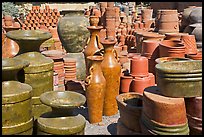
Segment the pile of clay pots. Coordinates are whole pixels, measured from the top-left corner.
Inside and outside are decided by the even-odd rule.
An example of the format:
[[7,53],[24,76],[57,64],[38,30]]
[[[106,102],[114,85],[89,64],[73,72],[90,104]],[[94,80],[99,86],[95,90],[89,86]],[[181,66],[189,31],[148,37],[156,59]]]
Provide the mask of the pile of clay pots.
[[56,9],[49,9],[51,8],[47,5],[46,4],[45,9],[40,8],[40,6],[32,6],[32,7],[31,11],[27,14],[26,19],[24,22],[23,26],[22,27],[23,30],[29,30],[42,29],[46,30],[50,27],[56,27],[58,20],[60,16],[60,14],[58,10]]
[[3,29],[4,28],[8,28],[6,27],[10,28],[14,27],[15,28],[20,28],[21,26],[19,22],[15,22],[13,18],[11,18],[13,17],[9,15],[5,15],[4,17],[3,15],[2,24]]

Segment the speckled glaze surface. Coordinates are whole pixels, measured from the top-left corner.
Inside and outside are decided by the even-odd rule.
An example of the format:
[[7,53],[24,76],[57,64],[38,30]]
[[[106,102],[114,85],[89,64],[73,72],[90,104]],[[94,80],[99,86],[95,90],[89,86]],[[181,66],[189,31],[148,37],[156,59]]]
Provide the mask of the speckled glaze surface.
[[101,62],[103,61],[103,57],[101,56],[88,56],[87,59],[91,61],[91,66],[89,70],[90,74],[86,79],[85,81],[86,93],[87,102],[89,117],[89,122],[92,123],[97,123],[102,121],[103,109],[105,92],[106,88],[106,80],[103,74],[101,67]]
[[139,120],[141,116],[142,110],[142,94],[131,92],[133,93],[129,92],[131,93],[127,93],[119,94],[116,98],[118,105],[120,113],[120,119],[121,123],[123,123],[125,127],[127,127],[129,129],[139,133],[141,132],[140,123],[139,125]]
[[173,61],[165,63],[161,63],[156,65],[157,84],[159,88],[161,93],[166,96],[173,97],[191,97],[202,96],[202,61],[194,60],[190,61]]
[[7,37],[15,41],[19,46],[19,51],[17,55],[18,55],[28,52],[35,52],[33,51],[39,52],[40,46],[41,44],[52,37],[51,33],[40,30],[14,30],[16,31],[11,31],[6,34]]
[[83,15],[83,11],[82,10],[80,11],[70,11],[64,16],[60,18],[57,27],[57,29],[60,40],[62,43],[62,45],[68,53],[76,53],[81,52],[86,44],[87,40],[89,36],[89,33],[86,27],[89,25],[89,20]]
[[27,132],[25,133],[23,134],[31,135],[32,133],[28,132],[25,131],[29,130],[33,130],[31,129],[33,126],[32,107],[31,97],[32,95],[31,90],[32,92],[32,88],[30,85],[18,82],[19,81],[5,81],[3,82],[2,83],[2,134],[5,135],[12,135],[19,134],[23,132]]
[[11,58],[3,58],[2,61],[2,81],[8,81],[13,80],[18,81],[18,72],[24,68],[29,66],[30,63],[27,61],[21,59]]
[[121,66],[119,62],[118,63],[118,59],[116,51],[114,50],[114,46],[116,42],[116,40],[104,39],[104,40],[100,42],[103,44],[105,50],[104,55],[103,54],[104,59],[101,64],[103,74],[106,80],[106,87],[105,94],[104,105],[103,114],[107,116],[110,116],[116,114],[118,111],[118,106],[116,101],[116,97],[119,93],[120,81],[121,70]]

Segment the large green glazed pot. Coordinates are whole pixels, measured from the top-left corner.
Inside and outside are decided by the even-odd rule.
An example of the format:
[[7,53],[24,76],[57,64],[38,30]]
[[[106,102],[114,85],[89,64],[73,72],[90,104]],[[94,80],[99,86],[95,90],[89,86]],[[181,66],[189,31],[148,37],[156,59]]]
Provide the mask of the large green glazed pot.
[[175,97],[193,97],[202,96],[202,61],[197,60],[194,60],[190,61],[175,61],[164,63],[157,64],[155,67],[156,69],[157,80],[157,84],[162,95],[163,94],[164,96]]
[[5,81],[3,82],[2,83],[2,134],[5,135],[14,135],[21,134],[28,135],[32,135],[33,125],[32,106],[31,98],[32,96],[31,90],[32,92],[32,88],[30,85],[16,81]]
[[[2,81],[12,81],[10,80],[18,81],[18,75],[20,71],[21,70],[26,67],[28,67],[30,63],[27,61],[20,59],[16,59],[15,57],[13,58],[3,58],[2,61]],[[20,74],[23,75],[25,74]]]
[[11,31],[6,34],[7,37],[15,41],[19,46],[19,51],[17,55],[18,55],[28,52],[39,52],[40,50],[40,48],[41,44],[52,37],[52,34],[50,32],[46,32],[41,30],[13,30],[15,31]]
[[[32,98],[33,110],[33,114],[41,114],[44,112],[46,112],[46,109],[42,109],[42,111],[38,113],[34,112],[37,111],[39,111],[37,107],[36,109],[35,105],[39,105],[43,104],[40,101],[40,95],[45,92],[52,90],[53,90],[53,71],[54,61],[51,59],[46,57],[40,53],[38,52],[29,52],[17,56],[16,58],[21,59],[23,59],[29,62],[30,64],[28,67],[24,68],[25,76],[23,77],[22,75],[21,80],[22,82],[23,80],[25,84],[26,83],[32,86],[33,90],[32,91]],[[39,117],[34,115],[34,118]]]
[[81,52],[77,53],[68,53],[65,55],[65,59],[67,57],[76,59],[76,74],[77,80],[85,80],[86,76],[86,71],[85,58],[83,53]]
[[89,37],[89,32],[86,27],[89,26],[89,19],[84,16],[83,11],[79,10],[80,11],[67,11],[67,14],[59,19],[59,21],[57,27],[58,34],[62,45],[68,53],[74,53],[81,52],[86,44],[87,40]]

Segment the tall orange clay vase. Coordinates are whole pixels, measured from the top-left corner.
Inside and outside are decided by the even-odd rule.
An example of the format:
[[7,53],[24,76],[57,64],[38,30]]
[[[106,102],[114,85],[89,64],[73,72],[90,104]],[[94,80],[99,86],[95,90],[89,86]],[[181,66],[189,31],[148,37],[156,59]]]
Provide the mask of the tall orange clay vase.
[[105,50],[104,55],[104,59],[101,64],[103,74],[106,80],[106,85],[105,96],[103,113],[104,115],[109,116],[113,115],[118,113],[118,107],[116,99],[116,96],[119,95],[120,80],[121,70],[121,66],[117,59],[117,53],[115,49],[114,48],[115,42],[116,44],[116,39],[113,40],[109,39],[104,39],[100,42],[103,44]]
[[88,56],[87,59],[90,60],[91,64],[89,71],[90,71],[90,75],[88,76],[87,77],[85,81],[86,95],[88,109],[89,121],[91,123],[97,123],[102,121],[103,110],[104,98],[105,91],[106,87],[106,81],[103,75],[101,67],[101,63],[103,60],[103,56]]
[[86,65],[86,73],[87,77],[89,75],[89,71],[90,65],[89,60],[87,60],[88,55],[89,56],[92,56],[100,52],[100,51],[103,47],[101,43],[100,42],[99,34],[101,29],[102,29],[102,26],[88,26],[87,28],[90,32],[91,36],[90,34],[90,38],[89,41],[88,41],[86,46],[84,50],[85,61]]

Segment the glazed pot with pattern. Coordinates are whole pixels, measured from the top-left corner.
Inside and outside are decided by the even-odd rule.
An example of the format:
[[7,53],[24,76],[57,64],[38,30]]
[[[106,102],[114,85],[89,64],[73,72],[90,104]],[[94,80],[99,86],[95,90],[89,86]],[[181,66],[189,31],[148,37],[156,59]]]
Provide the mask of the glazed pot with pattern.
[[184,42],[185,50],[185,54],[197,54],[197,49],[195,35],[183,35],[185,36],[181,36],[181,40],[183,44]]
[[31,98],[32,96],[32,88],[30,85],[16,81],[5,81],[3,82],[2,83],[2,135],[32,135],[33,127],[32,104]]
[[188,121],[187,121],[185,104],[184,99],[185,98],[178,98],[180,97],[174,98],[168,97],[161,95],[160,91],[159,91],[158,87],[154,86],[153,86],[146,88],[143,94],[143,107],[140,124],[141,124],[142,133],[146,134],[157,135],[188,135],[189,133]]
[[[88,33],[87,27],[89,24],[89,20],[83,14],[83,10],[81,11],[70,11],[64,16],[60,18],[57,24],[57,29],[59,37],[63,47],[64,47],[67,52],[72,53],[81,52],[86,44],[89,36],[89,31]],[[83,25],[80,25],[81,24]]]
[[41,115],[37,120],[37,135],[84,135],[84,131],[86,123],[86,121],[84,117],[80,114],[75,114],[75,110],[76,108],[81,106],[85,103],[86,99],[84,95],[71,91],[61,91],[57,90],[59,91],[48,91],[42,94],[40,97],[41,102],[46,105],[52,108],[52,111],[47,112]]
[[157,84],[162,95],[172,97],[194,97],[201,96],[202,94],[202,85],[201,87],[202,79],[202,61],[198,60],[188,60],[184,61],[172,61],[164,63],[157,64],[155,67],[156,67],[156,72]]
[[[13,30],[15,31],[11,31],[6,34],[7,37],[15,41],[19,46],[19,51],[17,55],[18,55],[28,52],[39,52],[39,51],[41,44],[52,37],[51,33],[39,30]],[[17,34],[19,35],[16,35]]]
[[103,54],[104,59],[101,64],[103,74],[106,80],[106,86],[104,103],[103,114],[107,116],[110,116],[118,113],[118,108],[116,100],[116,96],[119,94],[120,82],[121,69],[121,65],[118,61],[118,57],[117,53],[114,49],[114,46],[116,42],[116,39],[104,39],[104,40],[100,42],[102,43],[105,51],[104,52],[104,56]]
[[96,55],[100,55],[100,49],[101,51],[103,47],[101,43],[100,42],[99,34],[101,29],[102,29],[102,26],[89,26],[87,27],[90,32],[91,36],[90,34],[90,38],[89,41],[88,41],[86,46],[83,52],[84,54],[86,66],[86,73],[87,77],[89,75],[89,71],[90,65],[89,60],[87,60],[87,57],[90,56]]
[[2,61],[2,81],[19,81],[19,75],[24,75],[23,70],[23,68],[28,67],[30,63],[27,61],[20,59],[16,59],[15,57],[13,58],[3,58]]
[[101,67],[101,62],[103,61],[103,57],[101,56],[88,56],[87,59],[89,59],[91,62],[91,67],[89,68],[90,74],[91,75],[88,75],[85,81],[86,91],[87,105],[88,107],[89,121],[91,124],[96,123],[102,122],[103,109],[105,92],[106,86],[106,80],[103,74]]
[[129,93],[125,93],[119,94],[116,98],[120,113],[120,122],[126,127],[134,132],[141,133],[141,129],[139,121],[141,116],[143,106],[142,105],[143,102],[142,97],[143,99],[142,94],[138,93],[130,92]]

